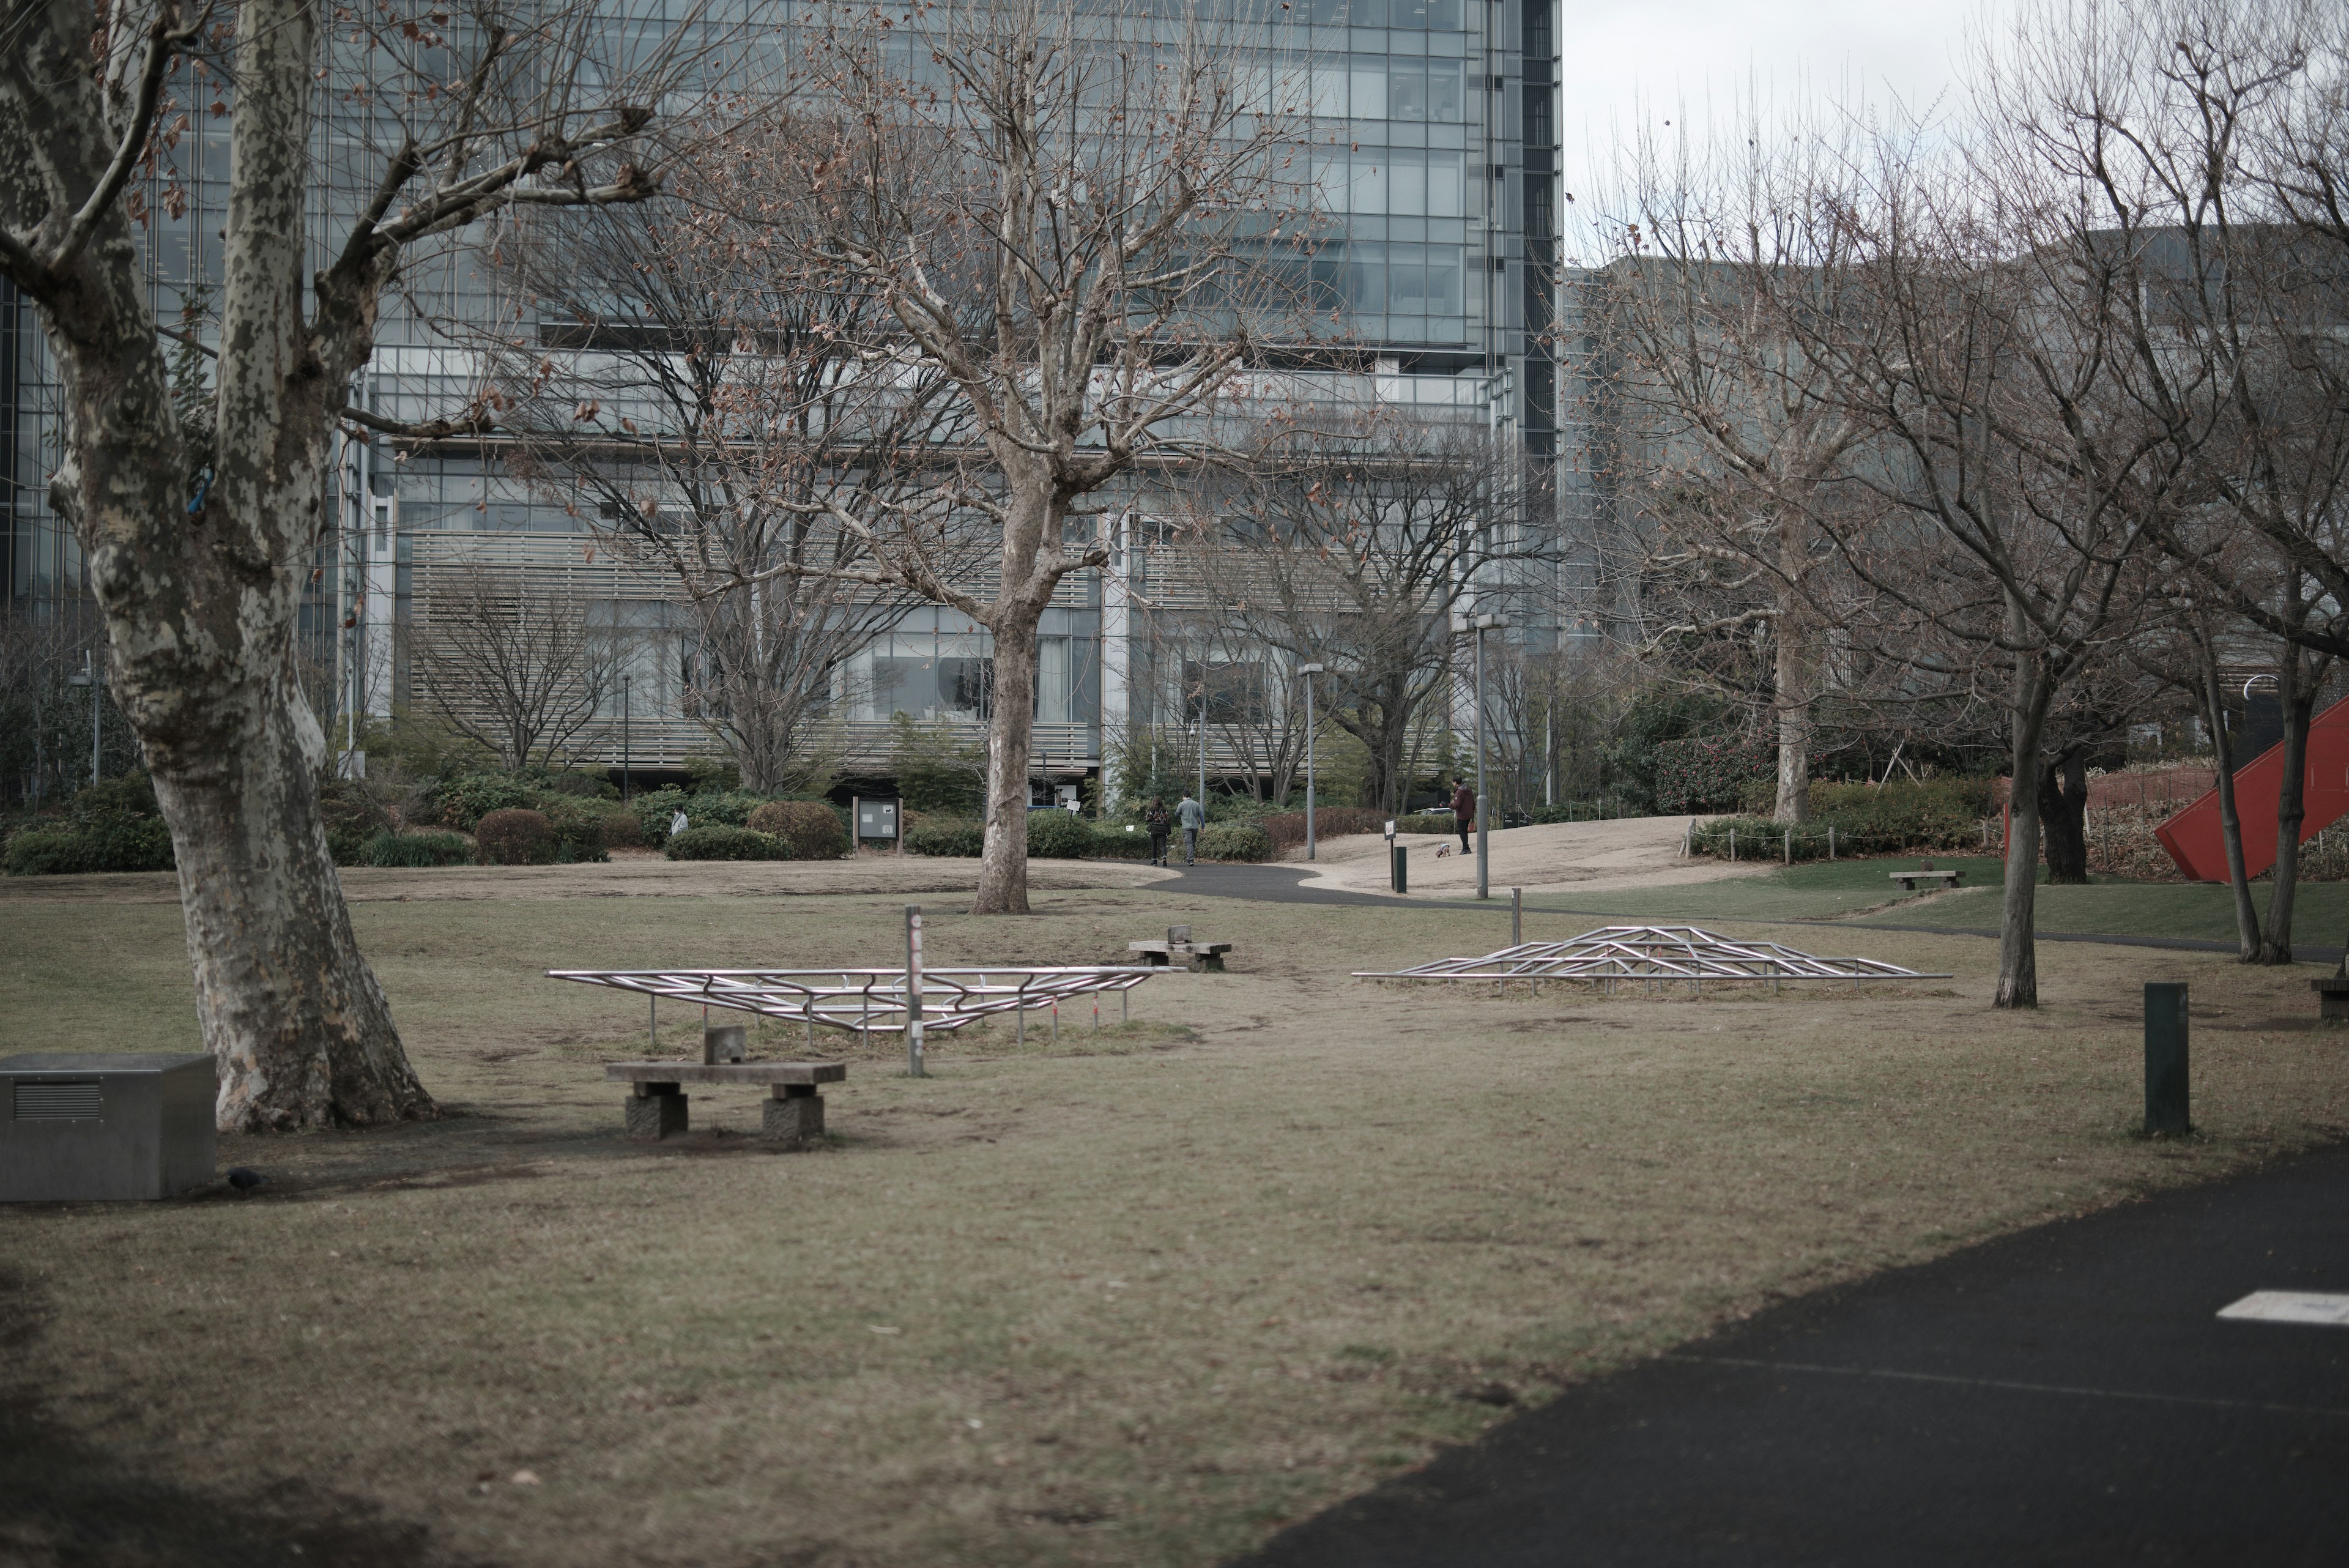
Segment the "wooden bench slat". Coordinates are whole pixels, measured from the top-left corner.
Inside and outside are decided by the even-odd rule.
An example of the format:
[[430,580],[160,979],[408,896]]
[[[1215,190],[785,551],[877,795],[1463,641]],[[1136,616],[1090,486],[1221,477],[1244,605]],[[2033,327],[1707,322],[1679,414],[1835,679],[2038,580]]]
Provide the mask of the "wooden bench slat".
[[604,1064],[606,1081],[752,1085],[811,1085],[845,1081],[846,1068],[844,1062],[707,1064],[693,1062],[626,1062]]

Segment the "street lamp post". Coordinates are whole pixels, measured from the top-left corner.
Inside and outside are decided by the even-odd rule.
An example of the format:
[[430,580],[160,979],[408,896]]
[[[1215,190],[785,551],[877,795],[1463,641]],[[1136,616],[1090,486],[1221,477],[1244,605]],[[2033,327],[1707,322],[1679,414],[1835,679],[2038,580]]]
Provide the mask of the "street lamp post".
[[1314,676],[1325,671],[1326,666],[1319,663],[1307,663],[1299,667],[1299,673],[1304,678],[1307,723],[1307,794],[1308,860],[1317,858],[1316,824]]
[[1475,635],[1475,739],[1477,788],[1476,813],[1476,898],[1489,898],[1488,872],[1488,833],[1490,811],[1487,795],[1485,760],[1485,632],[1506,627],[1506,617],[1486,614],[1476,616],[1474,625]]
[[628,799],[632,747],[631,715],[631,678],[625,673],[621,679],[623,692],[623,775],[621,783],[622,799],[624,803]]
[[91,784],[94,787],[100,781],[101,703],[103,685],[95,670],[92,653],[85,649],[85,670],[80,674],[67,677],[67,684],[74,686],[88,686],[92,692],[92,724]]

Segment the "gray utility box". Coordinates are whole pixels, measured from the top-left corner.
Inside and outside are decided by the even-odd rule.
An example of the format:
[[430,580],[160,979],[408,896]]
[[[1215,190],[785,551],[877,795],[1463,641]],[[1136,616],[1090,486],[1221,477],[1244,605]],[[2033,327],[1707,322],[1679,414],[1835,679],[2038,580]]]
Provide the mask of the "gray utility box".
[[211,1182],[214,1175],[216,1075],[210,1054],[35,1054],[0,1059],[0,1202],[157,1199]]

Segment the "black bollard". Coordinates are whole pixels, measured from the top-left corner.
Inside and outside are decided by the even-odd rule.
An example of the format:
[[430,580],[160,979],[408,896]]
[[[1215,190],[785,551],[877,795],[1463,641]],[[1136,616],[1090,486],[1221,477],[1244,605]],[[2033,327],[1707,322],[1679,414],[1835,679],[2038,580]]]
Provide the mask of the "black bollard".
[[1399,894],[1408,894],[1408,866],[1406,846],[1398,841],[1391,844],[1391,886],[1393,892]]
[[2145,985],[2145,1133],[2180,1135],[2190,1132],[2189,1055],[2189,987],[2182,982],[2150,982]]

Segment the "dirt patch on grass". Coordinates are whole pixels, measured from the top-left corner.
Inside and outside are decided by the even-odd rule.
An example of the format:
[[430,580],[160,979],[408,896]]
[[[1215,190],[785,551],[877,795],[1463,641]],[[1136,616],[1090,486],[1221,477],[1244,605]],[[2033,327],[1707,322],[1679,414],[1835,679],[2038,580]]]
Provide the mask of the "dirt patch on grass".
[[[643,999],[538,979],[547,967],[868,961],[903,940],[900,897],[815,899],[373,903],[355,911],[429,1086],[464,1115],[377,1134],[223,1141],[222,1159],[272,1175],[255,1197],[0,1212],[0,1258],[20,1276],[10,1413],[8,1547],[66,1560],[41,1456],[77,1508],[189,1521],[155,1562],[292,1561],[282,1542],[316,1541],[329,1562],[333,1529],[367,1530],[403,1563],[813,1564],[1212,1562],[1582,1378],[1797,1292],[2306,1146],[2349,1124],[2349,1057],[2335,1036],[2254,1024],[2312,1011],[2302,972],[2244,969],[2218,956],[2050,944],[2038,1014],[1993,1011],[1987,943],[1878,929],[1839,933],[1837,948],[1959,977],[1892,992],[1709,988],[1697,999],[1364,984],[1346,975],[1460,950],[1456,911],[1210,902],[1236,971],[1155,976],[1132,994],[1133,1023],[985,1028],[933,1041],[928,1078],[905,1076],[901,1041],[820,1050],[850,1062],[820,1150],[783,1154],[760,1142],[757,1092],[695,1087],[691,1139],[630,1146],[599,1062],[645,1054]],[[179,1046],[193,1036],[176,910],[94,902],[44,909],[0,976],[0,1040],[8,1049]],[[931,911],[933,963],[1108,957],[1210,901],[1096,889],[1044,897],[1026,921]],[[2138,987],[2154,977],[2194,984],[2198,1138],[2152,1145],[2131,1134],[2141,1104]],[[271,1550],[202,1557],[196,1538],[252,1509]],[[754,1029],[754,1055],[804,1056],[794,1030]],[[698,1018],[681,1009],[664,1044],[683,1047]]]

